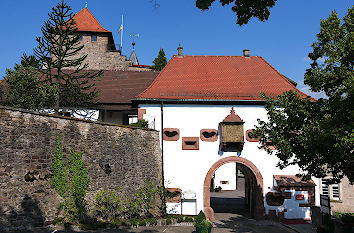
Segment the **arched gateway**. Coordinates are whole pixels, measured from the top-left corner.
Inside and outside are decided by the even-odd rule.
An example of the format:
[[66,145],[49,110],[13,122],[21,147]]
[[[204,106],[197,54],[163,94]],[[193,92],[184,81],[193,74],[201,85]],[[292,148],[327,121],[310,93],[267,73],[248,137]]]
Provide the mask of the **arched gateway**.
[[204,181],[203,192],[204,206],[204,210],[206,217],[212,221],[214,220],[214,210],[210,206],[210,185],[212,177],[216,170],[223,165],[229,163],[237,163],[241,164],[249,169],[253,174],[255,178],[256,182],[256,186],[253,190],[252,196],[254,197],[254,210],[253,214],[256,219],[262,219],[265,214],[264,202],[263,197],[263,178],[260,172],[254,164],[250,161],[244,158],[234,156],[230,156],[219,160],[212,165],[207,174]]

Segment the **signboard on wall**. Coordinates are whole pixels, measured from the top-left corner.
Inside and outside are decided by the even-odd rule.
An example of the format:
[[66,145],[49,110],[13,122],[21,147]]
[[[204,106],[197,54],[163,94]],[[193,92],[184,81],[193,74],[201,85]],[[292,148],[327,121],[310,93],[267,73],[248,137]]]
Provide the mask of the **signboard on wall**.
[[329,214],[331,213],[330,200],[329,196],[326,195],[322,195],[321,193],[320,198],[320,203],[321,207],[320,208],[322,213],[326,213]]
[[297,200],[304,200],[305,199],[304,195],[296,195],[295,198]]

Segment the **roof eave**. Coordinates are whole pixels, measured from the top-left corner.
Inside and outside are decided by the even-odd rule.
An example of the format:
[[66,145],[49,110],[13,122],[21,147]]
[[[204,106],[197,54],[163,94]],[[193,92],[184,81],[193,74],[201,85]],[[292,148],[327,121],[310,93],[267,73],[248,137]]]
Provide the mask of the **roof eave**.
[[136,99],[131,99],[132,102],[139,102],[158,103],[162,103],[160,102],[169,103],[191,103],[195,102],[200,103],[218,103],[222,104],[229,103],[251,104],[263,105],[267,102],[264,100],[250,100],[230,99],[173,99],[155,98],[134,98]]

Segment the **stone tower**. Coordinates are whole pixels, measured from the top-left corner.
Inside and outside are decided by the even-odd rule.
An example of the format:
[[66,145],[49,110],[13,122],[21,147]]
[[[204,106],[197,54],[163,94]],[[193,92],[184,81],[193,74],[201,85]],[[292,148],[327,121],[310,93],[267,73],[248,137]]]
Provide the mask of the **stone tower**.
[[92,14],[86,6],[82,10],[75,14],[74,18],[77,25],[77,30],[81,35],[80,40],[84,47],[77,56],[88,55],[84,62],[88,64],[89,69],[94,70],[126,70],[132,65],[131,61],[127,60],[126,56],[123,56],[121,53],[120,45],[114,43],[112,32],[105,29]]

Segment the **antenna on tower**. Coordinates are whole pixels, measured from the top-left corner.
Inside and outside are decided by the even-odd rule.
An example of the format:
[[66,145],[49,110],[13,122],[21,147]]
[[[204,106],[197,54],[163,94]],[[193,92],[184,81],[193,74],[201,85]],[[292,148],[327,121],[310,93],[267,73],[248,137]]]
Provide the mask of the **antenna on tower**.
[[89,3],[85,2],[85,8],[87,8],[88,4]]

